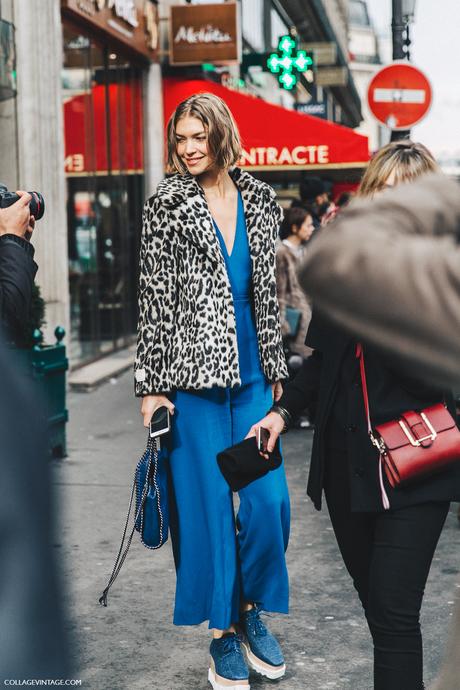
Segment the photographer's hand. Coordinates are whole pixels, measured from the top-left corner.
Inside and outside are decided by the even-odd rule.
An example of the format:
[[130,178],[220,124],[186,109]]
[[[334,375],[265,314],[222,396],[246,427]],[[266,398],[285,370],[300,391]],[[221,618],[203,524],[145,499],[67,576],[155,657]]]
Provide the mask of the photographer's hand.
[[29,219],[29,225],[24,237],[27,241],[30,241],[32,237],[32,234],[34,230],[35,226],[35,220],[34,216],[31,215]]
[[30,210],[29,206],[31,199],[31,195],[24,191],[18,189],[17,193],[21,198],[11,206],[4,208],[0,208],[0,236],[6,234],[13,234],[29,240],[34,227],[34,219],[30,215]]

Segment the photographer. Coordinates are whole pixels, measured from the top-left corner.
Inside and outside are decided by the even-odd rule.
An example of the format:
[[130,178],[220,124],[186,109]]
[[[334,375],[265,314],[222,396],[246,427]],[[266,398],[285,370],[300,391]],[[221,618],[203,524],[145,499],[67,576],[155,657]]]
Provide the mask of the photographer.
[[34,217],[30,215],[29,205],[32,198],[30,194],[24,191],[18,191],[19,199],[13,204],[5,208],[0,208],[0,323],[5,333],[8,342],[16,343],[19,335],[21,325],[27,319],[30,306],[34,278],[38,268],[33,259],[34,249],[29,241],[33,231],[35,223]]

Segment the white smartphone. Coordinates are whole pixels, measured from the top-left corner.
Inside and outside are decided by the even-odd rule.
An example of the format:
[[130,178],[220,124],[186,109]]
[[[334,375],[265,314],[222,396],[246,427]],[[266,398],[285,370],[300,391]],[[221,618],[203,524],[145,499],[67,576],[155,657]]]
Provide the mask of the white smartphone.
[[270,436],[270,432],[266,429],[262,427],[258,427],[257,432],[257,446],[259,451],[264,453],[268,452],[267,447]]
[[150,438],[156,438],[168,433],[169,433],[171,426],[170,413],[167,407],[163,406],[157,409],[154,413],[150,422],[149,429]]

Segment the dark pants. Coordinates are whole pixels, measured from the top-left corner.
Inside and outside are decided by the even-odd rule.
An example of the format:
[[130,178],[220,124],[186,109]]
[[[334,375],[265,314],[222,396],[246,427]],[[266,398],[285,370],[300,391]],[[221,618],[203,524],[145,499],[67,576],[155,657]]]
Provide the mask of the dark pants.
[[325,484],[325,494],[333,527],[342,556],[362,603],[374,644],[374,690],[421,690],[423,686],[423,664],[422,641],[419,619],[424,590],[436,546],[449,509],[449,502],[426,503],[398,510],[379,513],[352,513],[350,505],[349,482],[346,472],[347,463],[343,453],[334,450],[329,456]]

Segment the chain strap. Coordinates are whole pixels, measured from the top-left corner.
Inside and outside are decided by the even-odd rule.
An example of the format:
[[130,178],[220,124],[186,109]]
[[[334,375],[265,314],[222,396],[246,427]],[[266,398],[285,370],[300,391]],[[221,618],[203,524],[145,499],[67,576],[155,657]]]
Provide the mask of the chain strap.
[[[147,448],[150,452],[150,459],[147,471],[146,479],[147,491],[144,498],[144,493],[142,500],[144,503],[148,492],[148,485],[149,469],[151,465],[151,459],[152,451],[153,449],[154,460],[152,482],[154,486],[160,523],[160,527],[159,531],[160,537],[159,542],[156,546],[151,546],[145,543],[142,538],[144,519],[144,514],[141,510],[140,517],[141,520],[140,529],[141,538],[144,545],[148,548],[154,550],[159,549],[164,544],[165,540],[163,534],[164,519],[161,505],[160,492],[158,484],[158,451],[157,440],[151,438],[149,433]],[[137,522],[137,517],[135,523]]]
[[147,452],[149,456],[144,484],[142,494],[139,503],[138,509],[134,517],[134,523],[130,534],[128,538],[125,550],[123,551],[130,516],[132,508],[134,493],[136,488],[137,466],[134,473],[134,477],[128,510],[119,551],[110,577],[107,585],[99,599],[99,603],[104,606],[107,606],[107,598],[109,590],[114,583],[124,563],[130,547],[139,517],[141,517],[141,527],[140,531],[142,539],[143,521],[143,510],[149,488],[149,480],[152,463],[152,452],[154,457],[153,466],[154,466],[152,478],[156,493],[158,510],[160,519],[160,541],[158,545],[147,548],[158,549],[164,543],[163,532],[164,521],[160,501],[160,494],[157,480],[158,466],[158,454],[157,439],[151,438],[149,433],[147,444]]

